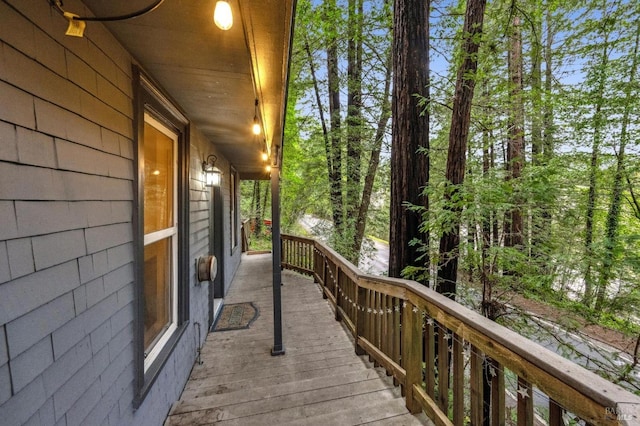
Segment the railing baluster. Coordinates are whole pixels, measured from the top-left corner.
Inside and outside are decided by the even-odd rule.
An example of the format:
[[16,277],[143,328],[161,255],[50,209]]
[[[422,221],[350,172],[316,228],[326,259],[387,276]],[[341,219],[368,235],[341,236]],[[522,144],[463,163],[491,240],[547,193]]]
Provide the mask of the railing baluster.
[[322,268],[322,293],[323,299],[327,299],[328,297],[326,293],[326,291],[328,288],[328,271],[329,266],[326,257],[323,257]]
[[[390,334],[389,323],[390,317],[387,312],[388,308],[388,301],[389,297],[383,293],[381,296],[382,300],[381,309],[383,310],[383,314],[381,316],[382,325],[381,346],[381,350],[388,356],[392,355],[389,347],[390,339]],[[387,368],[387,376],[391,373]]]
[[531,384],[521,377],[518,377],[517,386],[517,422],[518,426],[532,426],[534,417],[533,414],[533,393]]
[[448,413],[449,401],[449,371],[450,373],[449,364],[449,342],[447,338],[447,329],[439,323],[438,325],[438,374],[438,404],[440,408],[444,413]]
[[320,283],[321,269],[319,269],[323,266],[324,262],[322,262],[322,258],[319,251],[314,248],[314,277],[317,282]]
[[[400,311],[401,299],[393,297],[392,300],[393,307],[392,320],[393,337],[392,344],[392,359],[398,364],[400,364],[400,360],[401,336],[401,316]],[[397,379],[394,379],[394,385],[398,386],[399,383]]]
[[335,277],[336,277],[333,291],[333,295],[335,300],[335,321],[340,321],[341,320],[339,308],[341,305],[340,288],[341,290],[341,281],[343,281],[343,274],[342,270],[336,267],[336,273]]
[[475,346],[471,345],[470,349],[470,389],[471,411],[471,424],[476,425],[483,425],[483,387],[482,383],[483,367],[483,356]]
[[371,307],[371,290],[367,289],[365,297],[365,305],[363,306],[365,313],[365,338],[371,342],[371,313],[370,315]]
[[426,393],[433,400],[435,400],[435,362],[436,358],[435,347],[435,324],[432,318],[427,323],[425,330],[425,349],[424,347],[425,355],[425,371]]
[[364,355],[365,351],[357,344],[358,337],[366,338],[366,310],[362,309],[357,309],[361,306],[364,306],[366,302],[366,297],[368,290],[364,288],[357,286],[356,309],[356,355]]
[[330,292],[332,293],[335,299],[336,288],[337,290],[338,280],[340,271],[339,267],[337,263],[333,263],[332,266],[332,275],[330,275],[330,279],[329,281],[331,285]]
[[453,389],[453,419],[455,425],[463,425],[464,423],[464,358],[462,338],[456,334],[453,334],[453,351],[452,355],[453,369],[453,381],[452,385]]
[[[374,333],[375,333],[373,337],[375,346],[380,349],[381,347],[381,317],[379,314],[381,307],[381,296],[379,292],[376,292],[374,299]],[[379,364],[375,363],[376,367]]]
[[490,372],[492,372],[491,379],[491,424],[498,426],[505,426],[505,393],[504,372],[498,362],[492,359],[490,361]]
[[563,410],[553,399],[549,399],[549,426],[564,426],[563,415]]
[[353,318],[357,316],[358,312],[357,308],[357,304],[354,305],[355,301],[356,301],[359,287],[358,288],[357,282],[353,282],[352,287],[351,295],[352,303],[352,308],[351,306]]
[[416,413],[421,411],[421,406],[414,398],[414,385],[420,386],[422,381],[422,341],[421,337],[422,333],[422,325],[421,314],[415,310],[412,304],[408,303],[403,309],[403,318],[402,316],[403,330],[402,361],[406,372],[405,383],[406,407],[412,413]]
[[351,309],[352,306],[349,300],[352,300],[352,286],[353,282],[350,278],[347,280],[345,280],[345,286],[343,290],[343,308],[348,318],[352,319],[354,318],[353,313]]
[[[349,316],[354,322],[357,315],[357,309],[355,306],[355,301],[357,297],[357,287],[358,289],[357,281],[350,279],[349,282],[348,300],[346,302],[348,305],[349,312]],[[354,337],[358,338],[355,328],[355,321],[354,323]]]

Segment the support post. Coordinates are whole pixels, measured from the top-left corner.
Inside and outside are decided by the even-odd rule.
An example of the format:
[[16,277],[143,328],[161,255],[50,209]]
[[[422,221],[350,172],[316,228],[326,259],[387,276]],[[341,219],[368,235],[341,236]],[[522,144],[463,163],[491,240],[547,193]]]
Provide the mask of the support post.
[[273,281],[273,297],[274,319],[274,345],[271,351],[271,355],[276,356],[285,354],[282,335],[282,323],[281,288],[282,283],[281,270],[281,243],[280,220],[280,170],[279,166],[272,166],[271,171],[272,219],[272,259]]

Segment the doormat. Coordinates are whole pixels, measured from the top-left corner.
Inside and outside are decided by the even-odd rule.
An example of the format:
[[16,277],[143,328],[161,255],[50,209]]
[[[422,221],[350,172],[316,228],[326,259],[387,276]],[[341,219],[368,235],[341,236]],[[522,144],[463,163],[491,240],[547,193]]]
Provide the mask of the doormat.
[[259,311],[252,302],[244,302],[235,304],[223,305],[222,310],[211,328],[211,332],[245,329],[249,328],[252,322],[258,317]]

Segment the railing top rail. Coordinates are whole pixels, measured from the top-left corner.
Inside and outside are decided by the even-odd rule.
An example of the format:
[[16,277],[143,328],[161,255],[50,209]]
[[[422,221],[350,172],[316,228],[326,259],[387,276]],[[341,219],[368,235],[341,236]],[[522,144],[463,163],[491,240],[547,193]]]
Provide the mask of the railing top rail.
[[[493,345],[498,345],[596,402],[605,407],[614,408],[626,403],[640,411],[640,397],[616,385],[509,329],[452,300],[417,282],[403,279],[366,275],[339,254],[325,244],[313,239],[283,235],[283,238],[290,238],[311,244],[327,258],[338,265],[348,276],[360,286],[406,300],[429,313],[439,311],[443,313],[436,319],[456,333],[463,335],[472,343],[484,338]],[[511,359],[512,364],[518,364],[518,359]]]
[[365,275],[356,267],[341,255],[326,244],[320,241],[310,238],[295,237],[288,235],[285,236],[288,238],[313,244],[315,248],[321,251],[325,257],[335,263],[340,265],[342,270],[353,280],[357,280]]
[[286,239],[312,244],[316,241],[312,239],[304,237],[287,234],[281,234],[282,239]]
[[380,284],[404,289],[407,294],[406,299],[418,306],[425,301],[427,305],[431,304],[464,327],[475,332],[467,334],[484,336],[566,384],[604,406],[614,407],[620,403],[637,404],[640,408],[640,398],[620,386],[613,383],[592,372],[511,330],[448,298],[423,285],[413,281],[383,277],[363,276],[363,283]]

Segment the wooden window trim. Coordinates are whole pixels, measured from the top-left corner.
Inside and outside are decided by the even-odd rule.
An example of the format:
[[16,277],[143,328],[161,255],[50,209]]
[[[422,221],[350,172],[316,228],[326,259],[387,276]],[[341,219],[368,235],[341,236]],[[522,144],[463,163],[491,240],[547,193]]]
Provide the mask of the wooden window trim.
[[[136,304],[135,308],[134,335],[135,394],[133,403],[135,408],[139,407],[151,388],[186,330],[189,320],[189,147],[189,121],[172,100],[160,90],[157,86],[139,67],[133,66],[134,99],[134,166],[137,172],[134,181],[134,215],[133,219],[134,237],[134,266]],[[177,245],[177,320],[176,329],[172,332],[151,364],[145,370],[144,353],[143,295],[144,265],[144,190],[143,186],[144,178],[140,165],[144,158],[144,113],[148,113],[154,118],[173,130],[178,134],[177,158],[177,222],[178,226]]]
[[230,172],[230,217],[231,239],[230,243],[231,249],[231,255],[233,255],[239,246],[240,232],[239,225],[240,221],[239,216],[239,205],[238,201],[239,187],[239,183],[238,174],[235,168],[231,167]]

